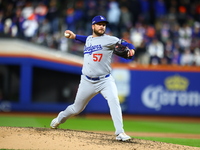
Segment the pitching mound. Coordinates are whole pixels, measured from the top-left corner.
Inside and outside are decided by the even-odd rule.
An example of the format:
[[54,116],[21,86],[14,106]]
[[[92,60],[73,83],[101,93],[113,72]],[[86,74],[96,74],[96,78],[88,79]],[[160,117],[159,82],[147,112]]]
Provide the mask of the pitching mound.
[[63,129],[59,129],[55,130],[46,128],[35,128],[5,127],[0,127],[0,148],[7,149],[26,149],[31,150],[35,149],[40,150],[103,150],[159,150],[181,150],[185,149],[190,150],[199,150],[199,148],[178,145],[152,141],[147,140],[133,139],[127,142],[116,141],[114,135],[99,133],[80,131],[71,130]]

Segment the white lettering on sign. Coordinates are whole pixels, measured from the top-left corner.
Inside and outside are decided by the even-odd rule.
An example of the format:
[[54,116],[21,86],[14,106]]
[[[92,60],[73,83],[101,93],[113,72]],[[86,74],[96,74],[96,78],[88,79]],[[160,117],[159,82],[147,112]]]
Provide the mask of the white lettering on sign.
[[142,93],[141,98],[144,105],[149,108],[154,109],[158,111],[163,107],[161,106],[173,106],[178,105],[182,107],[188,106],[193,107],[199,107],[200,105],[200,93],[196,91],[171,91],[164,89],[164,87],[160,85],[156,86],[151,85],[147,87],[146,87]]
[[7,101],[2,101],[0,104],[0,111],[6,112],[10,112],[11,110],[11,103]]

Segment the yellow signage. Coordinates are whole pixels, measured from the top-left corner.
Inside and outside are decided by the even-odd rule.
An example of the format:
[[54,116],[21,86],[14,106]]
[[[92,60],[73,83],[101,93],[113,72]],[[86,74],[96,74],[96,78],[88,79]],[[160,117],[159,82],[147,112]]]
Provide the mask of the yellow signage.
[[165,85],[168,90],[182,91],[186,91],[189,85],[189,82],[187,78],[177,75],[175,75],[173,76],[167,77],[165,80]]

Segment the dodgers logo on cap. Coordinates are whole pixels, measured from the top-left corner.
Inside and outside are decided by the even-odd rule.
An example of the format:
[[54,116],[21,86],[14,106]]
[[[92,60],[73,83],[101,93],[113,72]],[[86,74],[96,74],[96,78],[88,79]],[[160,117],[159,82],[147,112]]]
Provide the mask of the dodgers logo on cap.
[[106,24],[109,23],[106,19],[105,17],[98,15],[100,16],[95,16],[92,20],[92,25],[100,22],[105,22]]

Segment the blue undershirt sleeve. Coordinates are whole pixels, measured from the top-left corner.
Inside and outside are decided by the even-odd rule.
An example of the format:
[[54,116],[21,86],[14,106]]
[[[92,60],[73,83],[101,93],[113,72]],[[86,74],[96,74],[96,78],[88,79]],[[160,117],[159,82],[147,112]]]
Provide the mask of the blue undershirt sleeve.
[[75,39],[83,43],[85,43],[88,36],[78,35],[77,34]]
[[134,45],[125,41],[124,40],[121,44],[129,48],[130,49],[134,49],[135,51],[135,49]]

